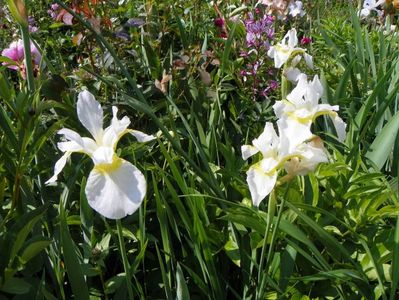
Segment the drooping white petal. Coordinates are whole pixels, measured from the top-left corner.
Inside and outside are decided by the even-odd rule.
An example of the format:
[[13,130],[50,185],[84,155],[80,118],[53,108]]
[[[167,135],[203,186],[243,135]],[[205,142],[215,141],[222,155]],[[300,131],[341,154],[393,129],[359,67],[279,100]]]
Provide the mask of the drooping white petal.
[[54,175],[49,179],[45,182],[46,185],[50,183],[56,182],[58,176],[66,165],[67,160],[71,154],[71,152],[66,152],[56,163],[54,167]]
[[156,137],[152,135],[148,135],[140,131],[136,130],[129,130],[129,134],[130,133],[136,138],[138,142],[146,142],[151,141],[155,139],[156,139]]
[[90,155],[94,152],[97,147],[97,146],[94,140],[90,138],[84,137],[82,138],[79,134],[72,130],[65,128],[64,128],[60,130],[59,129],[58,134],[62,134],[67,141],[65,142],[61,142],[57,144],[59,149],[63,152],[69,151],[72,152],[81,152]]
[[289,67],[285,69],[283,75],[290,81],[296,83],[298,80],[301,73],[301,71],[297,68]]
[[77,104],[77,111],[78,117],[80,121],[84,126],[91,134],[97,142],[101,142],[103,133],[103,111],[100,104],[96,100],[92,94],[86,90],[79,93]]
[[250,191],[252,200],[254,206],[258,207],[260,203],[273,189],[275,185],[277,178],[277,172],[265,173],[259,164],[254,164],[256,165],[251,166],[247,173],[247,181]]
[[253,146],[249,145],[244,145],[240,147],[242,148],[241,149],[242,155],[243,160],[247,160],[250,157],[254,155],[259,152],[259,149]]
[[82,137],[76,132],[70,129],[64,128],[63,128],[57,132],[58,134],[63,135],[65,139],[76,142],[78,144],[83,147],[84,142],[83,141]]
[[119,165],[108,170],[103,170],[96,167],[92,170],[88,178],[85,191],[89,205],[100,214],[110,219],[120,219],[135,212],[141,204],[144,198],[146,191],[146,181],[141,171],[127,161],[120,159]]

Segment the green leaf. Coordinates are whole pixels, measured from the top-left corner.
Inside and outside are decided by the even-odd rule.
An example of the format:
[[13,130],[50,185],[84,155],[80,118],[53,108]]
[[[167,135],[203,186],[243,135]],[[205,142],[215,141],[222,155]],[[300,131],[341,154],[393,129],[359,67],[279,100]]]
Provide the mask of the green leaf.
[[177,289],[177,297],[176,295],[177,300],[186,300],[190,299],[190,295],[188,289],[184,276],[184,275],[179,263],[177,263],[176,273]]
[[48,238],[39,236],[38,237],[32,238],[29,242],[29,243],[22,252],[21,259],[23,262],[27,262],[38,254],[52,243],[52,240]]
[[394,146],[395,141],[399,131],[399,111],[392,118],[383,128],[375,139],[370,147],[370,149],[365,156],[372,161],[379,169],[383,169],[382,168],[389,156]]
[[89,295],[88,288],[85,281],[81,265],[76,251],[77,251],[73,241],[69,233],[67,224],[65,216],[65,212],[63,208],[60,214],[60,223],[61,243],[63,251],[63,256],[65,261],[65,265],[68,275],[69,280],[71,285],[72,291],[76,299],[80,300],[84,300],[89,299]]
[[6,281],[4,285],[0,288],[1,291],[6,293],[18,295],[22,295],[28,293],[31,287],[31,284],[30,284],[23,279],[19,278],[15,278],[13,277]]

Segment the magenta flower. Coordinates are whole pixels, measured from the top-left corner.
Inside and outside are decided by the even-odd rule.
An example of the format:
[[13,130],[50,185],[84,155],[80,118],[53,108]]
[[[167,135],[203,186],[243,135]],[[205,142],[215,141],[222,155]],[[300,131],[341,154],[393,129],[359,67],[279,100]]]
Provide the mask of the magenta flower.
[[[23,70],[24,68],[24,47],[23,42],[20,38],[18,41],[15,41],[10,44],[8,48],[4,49],[1,54],[3,56],[8,58],[12,60],[17,64],[15,65],[8,65],[7,67],[14,70]],[[31,42],[30,44],[30,48],[32,57],[32,61],[35,65],[39,65],[41,59],[41,55],[35,45]],[[4,61],[3,65],[7,65],[6,61],[5,63]]]
[[301,45],[306,45],[311,43],[312,41],[313,40],[309,37],[302,37],[301,41],[300,42]]

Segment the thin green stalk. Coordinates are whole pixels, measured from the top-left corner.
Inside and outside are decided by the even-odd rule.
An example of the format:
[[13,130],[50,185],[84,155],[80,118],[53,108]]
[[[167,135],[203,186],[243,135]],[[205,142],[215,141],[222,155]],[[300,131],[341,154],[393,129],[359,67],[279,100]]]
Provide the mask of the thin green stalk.
[[133,291],[131,286],[130,277],[131,279],[130,272],[130,267],[126,253],[126,251],[123,236],[121,220],[119,219],[117,220],[116,220],[118,236],[121,255],[125,272],[125,275],[128,293],[129,299],[134,299],[133,295]]
[[28,86],[28,90],[31,96],[35,91],[35,86],[33,68],[32,63],[32,59],[30,46],[30,42],[29,31],[28,26],[20,25],[21,34],[24,46],[24,51],[25,65],[26,77]]
[[275,195],[275,191],[273,190],[271,194],[270,194],[268,206],[268,216],[263,242],[262,249],[260,261],[258,268],[258,286],[262,285],[260,284],[262,277],[263,266],[265,258],[267,243],[271,226],[275,212],[275,206],[276,202]]

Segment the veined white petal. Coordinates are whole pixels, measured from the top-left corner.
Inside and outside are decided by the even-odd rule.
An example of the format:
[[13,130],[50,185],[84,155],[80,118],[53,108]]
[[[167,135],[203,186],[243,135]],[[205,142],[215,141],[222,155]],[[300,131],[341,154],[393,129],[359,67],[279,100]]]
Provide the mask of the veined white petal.
[[50,183],[56,182],[58,176],[66,165],[67,160],[71,154],[71,152],[66,152],[56,163],[54,167],[54,175],[49,179],[45,182],[46,185]]
[[242,147],[241,145],[242,158],[245,160],[259,152],[259,148],[258,150],[256,147],[249,145],[243,145]]
[[269,174],[265,173],[259,164],[254,164],[256,165],[251,166],[247,173],[247,181],[250,191],[252,200],[254,206],[258,207],[260,203],[273,189],[275,185],[277,178],[277,172],[273,172]]
[[135,212],[141,204],[144,198],[146,191],[146,181],[141,171],[127,161],[120,159],[119,165],[115,166],[109,170],[105,170],[95,167],[91,172],[88,178],[85,191],[89,205],[100,214],[110,219],[120,219]]
[[79,93],[77,104],[77,111],[78,117],[80,121],[84,126],[91,134],[97,142],[101,142],[103,133],[103,110],[100,105],[89,91],[86,90]]
[[114,155],[115,153],[113,148],[105,146],[100,146],[94,151],[91,157],[95,165],[108,164],[112,164],[114,159]]
[[131,129],[129,132],[130,133],[136,138],[138,142],[146,142],[151,141],[155,139],[156,139],[156,137],[152,135],[148,135],[140,131]]

